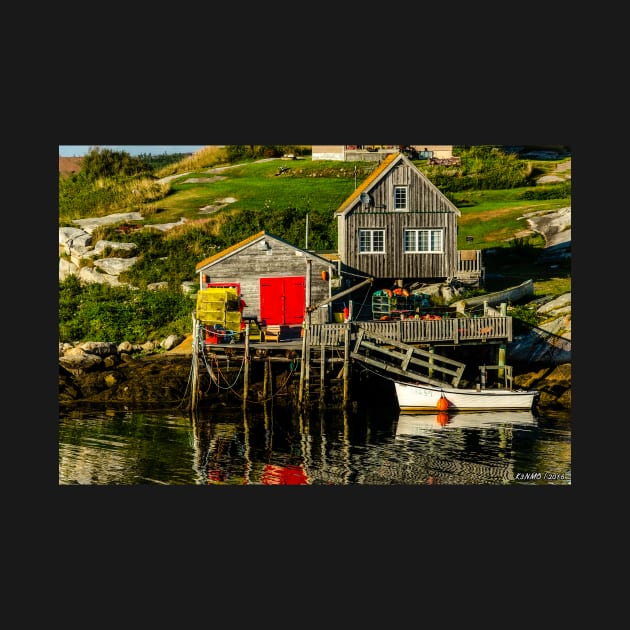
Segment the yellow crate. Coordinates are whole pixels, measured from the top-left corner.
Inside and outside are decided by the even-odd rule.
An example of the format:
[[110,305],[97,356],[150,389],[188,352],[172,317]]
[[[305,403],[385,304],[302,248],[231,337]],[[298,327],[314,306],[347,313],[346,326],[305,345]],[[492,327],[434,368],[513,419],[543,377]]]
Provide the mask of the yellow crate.
[[234,312],[225,312],[225,318],[226,326],[233,329],[235,325],[237,328],[240,327],[241,320],[241,316],[240,312],[232,313]]
[[205,324],[219,324],[224,325],[223,321],[222,319],[218,319],[207,314],[201,314],[203,315],[197,317],[197,320]]
[[228,288],[208,288],[199,290],[197,296],[197,302],[210,302],[214,301],[224,303],[230,300],[238,300],[238,294],[236,289]]
[[254,341],[261,342],[261,336],[262,332],[256,320],[248,320],[249,326],[249,340]]
[[206,302],[218,300],[223,300],[223,296],[218,296],[215,292],[205,289],[203,289],[198,291],[197,296],[197,302]]
[[203,308],[199,309],[199,307],[196,312],[196,318],[201,321],[212,320],[217,323],[223,324],[225,320],[225,312],[222,310],[207,309]]

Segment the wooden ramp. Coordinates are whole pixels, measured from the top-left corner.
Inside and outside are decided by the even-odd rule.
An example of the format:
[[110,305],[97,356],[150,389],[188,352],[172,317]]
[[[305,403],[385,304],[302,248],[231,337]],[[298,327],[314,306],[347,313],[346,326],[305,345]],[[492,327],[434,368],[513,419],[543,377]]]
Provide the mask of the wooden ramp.
[[387,372],[426,383],[439,386],[447,382],[454,387],[458,386],[466,365],[462,363],[440,355],[386,337],[378,334],[360,329],[357,334],[354,350],[350,352],[351,358]]

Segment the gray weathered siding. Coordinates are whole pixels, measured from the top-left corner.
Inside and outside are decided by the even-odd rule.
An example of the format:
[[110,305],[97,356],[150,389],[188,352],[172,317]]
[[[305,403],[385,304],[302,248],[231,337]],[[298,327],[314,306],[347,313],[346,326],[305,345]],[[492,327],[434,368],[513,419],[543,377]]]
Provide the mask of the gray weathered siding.
[[[457,217],[443,195],[436,188],[429,186],[405,165],[400,165],[370,191],[374,203],[373,207],[363,206],[359,201],[345,217],[345,227],[340,244],[344,249],[344,262],[350,267],[360,270],[368,275],[385,278],[445,278],[454,275],[457,269]],[[404,228],[444,228],[443,254],[426,254],[404,253]],[[359,229],[379,229],[385,229],[385,254],[359,254]],[[408,211],[393,211],[393,188],[398,185],[409,185]]]
[[[261,243],[255,243],[214,263],[203,272],[209,283],[240,282],[242,295],[246,305],[243,316],[260,317],[260,279],[266,277],[307,276],[307,255],[298,250],[273,240],[268,240],[271,250]],[[333,265],[316,260],[311,263],[310,298],[306,296],[306,304],[315,304],[329,297],[329,282],[322,279],[322,271],[330,272]],[[306,287],[310,286],[307,278]]]

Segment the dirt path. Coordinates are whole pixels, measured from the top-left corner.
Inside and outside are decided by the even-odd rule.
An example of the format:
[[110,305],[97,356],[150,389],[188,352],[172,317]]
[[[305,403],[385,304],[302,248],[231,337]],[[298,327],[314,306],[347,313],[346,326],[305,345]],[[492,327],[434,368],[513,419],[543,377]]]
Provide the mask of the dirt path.
[[168,350],[168,354],[179,354],[192,355],[192,343],[193,337],[190,333],[183,342],[174,348],[169,351]]

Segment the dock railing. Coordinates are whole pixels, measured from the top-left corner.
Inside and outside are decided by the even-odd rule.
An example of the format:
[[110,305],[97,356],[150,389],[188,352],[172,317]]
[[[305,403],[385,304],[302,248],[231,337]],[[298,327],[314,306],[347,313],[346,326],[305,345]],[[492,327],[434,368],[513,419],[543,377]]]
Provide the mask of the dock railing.
[[389,340],[405,343],[422,343],[449,342],[455,344],[462,342],[483,342],[489,340],[500,340],[508,343],[512,341],[512,317],[447,318],[436,320],[411,319],[388,321],[360,321],[341,323],[311,324],[309,338],[312,345],[336,346],[344,343],[345,328],[350,327],[351,338],[355,338],[357,330],[362,329],[369,333],[374,333]]
[[466,283],[478,283],[483,281],[485,274],[482,258],[482,250],[458,250],[458,265],[456,274],[456,278]]

